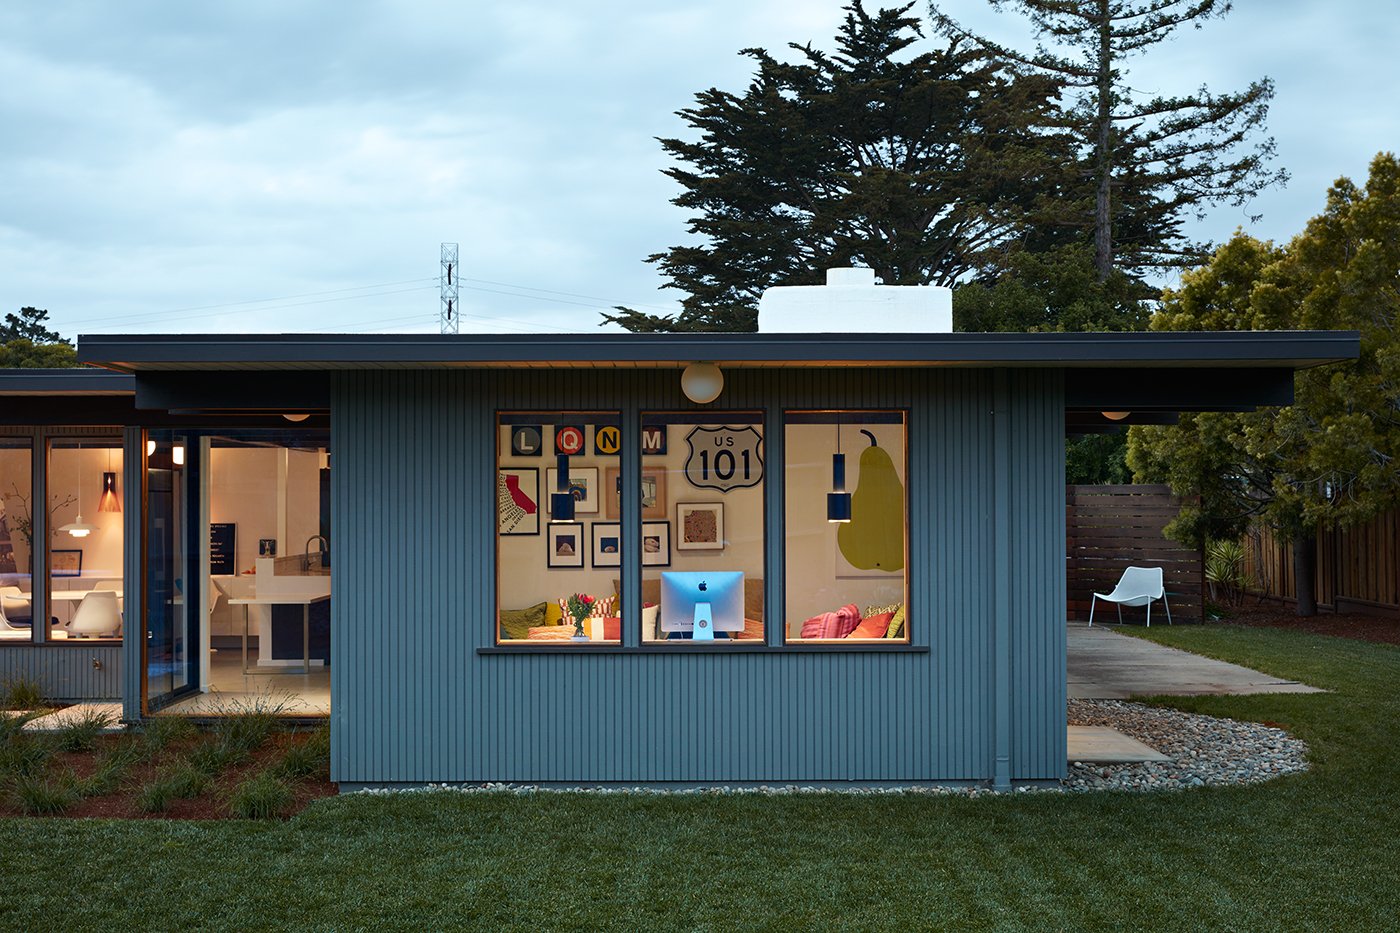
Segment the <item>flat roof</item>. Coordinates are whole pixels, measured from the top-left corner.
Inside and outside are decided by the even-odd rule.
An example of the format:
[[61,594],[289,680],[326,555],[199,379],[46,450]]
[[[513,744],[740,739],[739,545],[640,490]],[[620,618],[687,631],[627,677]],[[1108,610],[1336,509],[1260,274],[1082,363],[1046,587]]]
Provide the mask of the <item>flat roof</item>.
[[910,367],[937,366],[987,367],[991,366],[1080,368],[1141,366],[1180,368],[1221,366],[1304,368],[1358,357],[1359,333],[1349,331],[1163,332],[1112,333],[770,334],[753,333],[587,334],[339,334],[86,335],[78,339],[78,360],[124,373],[190,370],[303,370],[435,368],[626,368],[671,367],[701,359],[732,366],[774,367],[820,365]]
[[0,369],[0,396],[135,396],[135,379],[130,375],[89,367],[51,369]]

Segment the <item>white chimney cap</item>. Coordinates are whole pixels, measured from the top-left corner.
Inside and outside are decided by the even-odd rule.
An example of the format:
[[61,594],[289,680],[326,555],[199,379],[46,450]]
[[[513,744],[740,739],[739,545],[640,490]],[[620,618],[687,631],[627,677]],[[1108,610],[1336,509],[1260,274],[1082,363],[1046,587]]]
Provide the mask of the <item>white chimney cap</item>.
[[826,271],[826,286],[779,286],[767,289],[759,300],[758,327],[759,333],[950,333],[952,329],[951,289],[940,286],[887,286],[875,284],[875,271],[865,268],[834,268]]

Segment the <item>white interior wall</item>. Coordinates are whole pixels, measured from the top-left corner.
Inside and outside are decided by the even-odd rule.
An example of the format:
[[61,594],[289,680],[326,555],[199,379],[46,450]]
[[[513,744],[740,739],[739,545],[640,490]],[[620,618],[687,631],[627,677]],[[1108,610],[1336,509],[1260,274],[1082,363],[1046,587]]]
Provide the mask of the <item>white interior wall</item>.
[[[103,472],[116,471],[119,496],[123,510],[128,506],[122,466],[122,449],[118,444],[111,449],[97,448],[55,447],[50,452],[48,467],[49,498],[52,506],[71,496],[74,502],[52,511],[50,547],[54,549],[82,549],[82,578],[122,580],[124,543],[123,512],[98,512]],[[84,522],[97,528],[85,538],[75,538],[57,530],[62,526],[76,521],[80,510]],[[70,578],[58,578],[54,585],[59,588],[71,585],[62,581]]]
[[0,514],[4,515],[15,559],[16,574],[27,575],[29,548],[19,529],[19,521],[24,509],[17,496],[31,498],[31,457],[29,449],[0,448]]

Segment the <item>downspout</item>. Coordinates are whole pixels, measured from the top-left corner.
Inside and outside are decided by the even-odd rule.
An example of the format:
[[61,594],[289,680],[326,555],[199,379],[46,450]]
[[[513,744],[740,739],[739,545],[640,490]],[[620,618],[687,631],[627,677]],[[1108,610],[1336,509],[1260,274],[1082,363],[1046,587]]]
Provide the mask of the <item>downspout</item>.
[[992,657],[993,727],[993,788],[1000,791],[1009,791],[1011,786],[1011,566],[1013,553],[1010,528],[1011,508],[1009,397],[1008,374],[1004,368],[994,371],[993,427],[994,459],[993,553],[994,581],[992,602],[993,618]]

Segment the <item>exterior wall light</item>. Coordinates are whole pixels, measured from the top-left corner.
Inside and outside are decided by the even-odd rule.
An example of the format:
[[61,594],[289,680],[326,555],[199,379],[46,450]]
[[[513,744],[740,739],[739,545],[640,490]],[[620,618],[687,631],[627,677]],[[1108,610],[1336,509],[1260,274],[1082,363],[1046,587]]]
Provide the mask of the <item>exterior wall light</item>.
[[707,404],[714,401],[720,394],[724,385],[724,375],[715,363],[702,361],[688,364],[681,375],[681,386],[684,394],[691,401],[698,404]]

